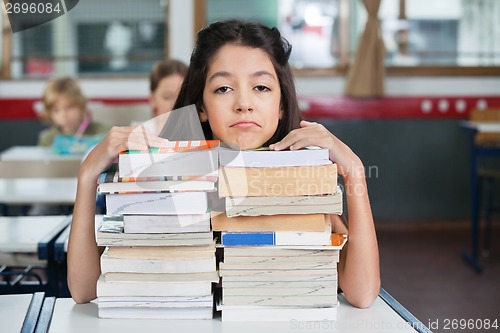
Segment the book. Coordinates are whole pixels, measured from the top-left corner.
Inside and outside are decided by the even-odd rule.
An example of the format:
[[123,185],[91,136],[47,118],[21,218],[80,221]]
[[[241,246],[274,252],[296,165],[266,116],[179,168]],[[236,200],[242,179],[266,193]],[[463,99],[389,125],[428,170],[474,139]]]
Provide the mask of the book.
[[293,167],[275,167],[271,168],[243,167],[221,167],[219,171],[219,177],[218,192],[220,197],[235,197],[239,196],[243,197],[262,196],[298,196],[328,194],[334,194],[337,190],[337,164],[330,164],[328,165]]
[[99,246],[194,246],[209,245],[213,244],[213,232],[180,233],[164,234],[166,233],[154,234],[127,234],[123,232],[123,221],[107,220],[103,220],[101,225],[96,232],[96,241]]
[[228,218],[225,212],[211,212],[211,218],[212,230],[217,231],[255,232],[264,231],[298,231],[321,232],[325,230],[325,222],[329,218],[323,214],[295,214],[277,215],[255,216],[240,216]]
[[107,250],[107,255],[111,258],[134,259],[142,259],[146,260],[155,259],[161,260],[162,259],[181,259],[204,258],[210,258],[214,256],[215,252],[215,245],[212,243],[211,245],[199,246],[172,246],[168,247],[156,246],[121,246],[109,247]]
[[208,296],[180,297],[98,297],[98,317],[103,318],[128,319],[213,319],[213,295]]
[[275,151],[264,148],[249,150],[236,150],[224,147],[221,147],[219,151],[219,160],[221,166],[234,167],[278,167],[291,166],[289,167],[302,166],[327,165],[332,163],[329,157],[329,150],[325,148],[310,146],[299,150],[291,150]]
[[104,274],[108,272],[148,273],[184,273],[207,272],[212,272],[216,271],[216,265],[215,254],[211,257],[206,258],[178,259],[134,259],[114,258],[109,256],[107,249],[106,249],[101,256],[101,273]]
[[217,180],[217,176],[201,176],[197,177],[183,176],[146,177],[139,178],[127,177],[119,177],[118,165],[115,163],[109,170],[101,174],[98,180],[98,189],[99,193],[104,194],[135,193],[168,192],[203,191],[215,191],[215,183]]
[[327,245],[331,244],[331,227],[330,223],[326,223],[327,226],[323,232],[296,232],[286,231],[264,232],[235,232],[221,231],[221,244],[224,246],[259,246],[282,245]]
[[210,221],[210,213],[206,213],[202,214],[170,215],[124,215],[123,217],[124,233],[177,233],[200,232],[208,232],[211,230]]
[[[97,297],[128,296],[197,296],[210,295],[212,291],[212,281],[149,281],[148,283],[144,283],[144,281],[106,281],[103,275],[101,275],[97,283]],[[167,276],[171,274],[163,274]]]
[[151,282],[219,282],[219,277],[218,272],[208,272],[186,273],[174,273],[170,274],[154,273],[127,273],[109,272],[103,275],[104,281],[109,282],[136,281],[140,281],[144,283]]
[[219,140],[194,140],[192,141],[170,141],[167,146],[158,148],[150,148],[147,150],[129,150],[121,152],[118,159],[119,171],[119,177],[154,177],[177,176],[216,176],[218,167],[218,156]]
[[271,296],[267,295],[231,296],[224,296],[223,293],[222,305],[248,305],[271,306],[301,306],[332,307],[337,305],[338,303],[336,295],[312,295],[302,294],[292,295],[294,294],[286,295],[275,295]]
[[222,269],[218,272],[224,283],[230,281],[305,281],[303,280],[312,281],[323,281],[330,280],[337,277],[337,268],[332,268],[330,269],[294,269],[272,270],[267,269],[259,270]]
[[208,212],[208,205],[207,192],[180,192],[176,193],[156,193],[110,194],[106,195],[106,215],[139,214],[169,214],[173,215],[186,214],[202,214]]
[[342,193],[340,187],[337,187],[337,191],[333,194],[317,195],[295,196],[273,197],[226,197],[225,200],[226,213],[228,217],[245,216],[276,215],[277,214],[312,214],[317,213],[341,215],[343,210],[342,203]]
[[280,321],[285,322],[299,321],[300,322],[309,322],[314,321],[321,322],[326,320],[333,321],[337,319],[338,305],[326,307],[319,306],[317,307],[312,306],[310,307],[300,306],[294,307],[288,306],[284,307],[272,306],[230,306],[217,304],[217,310],[221,312],[221,318],[223,322],[276,322]]

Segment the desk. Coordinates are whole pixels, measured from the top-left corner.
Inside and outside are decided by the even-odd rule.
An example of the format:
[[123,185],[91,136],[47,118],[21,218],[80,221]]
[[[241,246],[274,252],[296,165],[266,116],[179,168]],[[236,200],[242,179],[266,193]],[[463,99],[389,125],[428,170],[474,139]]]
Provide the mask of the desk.
[[[44,289],[53,294],[56,294],[57,278],[57,273],[53,256],[53,249],[54,243],[58,235],[67,227],[71,220],[71,216],[23,216],[21,217],[0,217],[0,252],[7,253],[25,253],[23,254],[37,253],[38,259],[47,261],[47,266],[48,282]],[[7,285],[1,286],[0,290],[6,293],[13,293],[23,291],[31,292],[40,289],[40,285],[32,285],[22,286],[19,281],[12,286]]]
[[471,194],[471,248],[470,252],[464,252],[463,255],[464,260],[468,263],[478,272],[482,272],[482,266],[479,259],[479,219],[480,205],[479,201],[480,191],[479,185],[477,179],[477,175],[479,158],[491,156],[500,156],[500,147],[491,147],[477,146],[474,141],[476,133],[500,133],[500,122],[496,123],[488,122],[482,122],[464,121],[459,124],[463,129],[467,130],[469,134],[470,146],[470,172]]
[[0,321],[3,333],[30,333],[34,332],[43,304],[44,298],[44,293],[39,292],[34,294],[0,295]]
[[[399,304],[383,290],[370,309],[357,309],[347,303],[343,295],[339,295],[340,306],[338,312],[337,321],[303,322],[299,321],[262,323],[250,322],[246,323],[230,322],[222,322],[219,315],[211,320],[154,320],[98,319],[98,305],[94,303],[82,304],[76,304],[72,299],[66,298],[56,299],[50,326],[47,331],[53,333],[104,332],[108,333],[117,332],[123,333],[128,332],[207,332],[233,332],[242,333],[267,332],[280,333],[284,332],[311,331],[347,332],[351,333],[388,332],[431,332],[420,322],[413,322],[413,326],[406,321],[397,310]],[[50,304],[42,310],[49,312]]]
[[4,179],[0,178],[0,203],[15,205],[40,203],[51,204],[65,204],[70,205],[74,204],[76,196],[77,178],[26,178]]
[[54,178],[77,177],[78,172],[80,165],[82,156],[78,155],[58,155],[53,153],[50,147],[28,146],[14,146],[0,153],[0,178]]

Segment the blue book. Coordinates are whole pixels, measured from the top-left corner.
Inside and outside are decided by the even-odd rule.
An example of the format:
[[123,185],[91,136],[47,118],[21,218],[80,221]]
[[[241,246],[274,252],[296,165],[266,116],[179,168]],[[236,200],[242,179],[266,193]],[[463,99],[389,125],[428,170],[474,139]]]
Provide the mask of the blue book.
[[329,224],[325,231],[319,232],[291,232],[287,231],[267,232],[229,232],[225,231],[221,232],[221,244],[224,246],[315,246],[330,245],[332,244],[331,231]]

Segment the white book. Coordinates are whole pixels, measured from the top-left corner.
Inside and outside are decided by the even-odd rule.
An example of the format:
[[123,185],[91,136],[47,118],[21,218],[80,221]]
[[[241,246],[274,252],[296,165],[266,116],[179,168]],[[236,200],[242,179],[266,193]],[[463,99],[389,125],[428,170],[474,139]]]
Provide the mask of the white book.
[[130,296],[124,297],[100,297],[97,299],[99,318],[145,319],[211,319],[213,310],[213,295],[208,296],[186,297],[134,297]]
[[142,214],[170,214],[174,215],[183,214],[202,214],[208,212],[208,207],[207,192],[180,192],[176,193],[154,193],[110,194],[106,195],[106,209],[107,215]]
[[305,256],[301,255],[297,256],[264,256],[260,257],[256,256],[250,256],[246,257],[242,256],[227,256],[225,253],[223,262],[226,264],[234,263],[235,264],[262,264],[266,263],[287,264],[299,264],[303,262],[308,262],[323,263],[338,262],[339,256],[338,252],[334,252],[328,256],[323,255],[319,256]]
[[103,275],[104,281],[109,282],[138,281],[145,283],[152,282],[219,282],[219,277],[218,272],[209,272],[187,273],[173,273],[169,274],[155,273],[122,273],[110,272]]
[[147,151],[133,151],[120,153],[118,162],[119,168],[119,177],[133,177],[137,178],[152,177],[187,176],[217,176],[218,172],[218,150],[219,142],[215,140],[207,141],[170,141],[165,147],[157,148],[151,148]]
[[126,281],[114,282],[106,281],[102,274],[97,283],[97,297],[110,296],[177,296],[195,296],[210,295],[212,292],[212,282],[196,281],[186,282],[176,281],[178,282],[150,281],[146,282],[142,281]]
[[97,298],[97,303],[100,308],[136,307],[142,307],[173,308],[212,307],[213,301],[213,295],[204,295],[202,296],[162,296],[164,297],[156,296],[152,297],[140,296],[105,296]]
[[269,289],[276,288],[280,289],[293,288],[310,288],[314,287],[319,288],[325,287],[326,288],[330,288],[335,287],[337,290],[337,276],[332,276],[330,280],[318,281],[311,281],[307,280],[299,281],[231,281],[223,280],[222,287],[223,285],[224,290],[232,288],[252,288]]
[[[336,280],[338,279],[337,270],[335,269],[331,269],[327,270],[294,270],[282,271],[278,270],[270,271],[250,271],[236,270],[232,271],[220,272],[223,277],[222,279],[223,283],[237,282],[248,283],[248,282],[271,283],[275,282],[278,283],[311,282],[326,282]],[[299,274],[304,271],[306,273]]]
[[265,149],[249,150],[237,150],[221,147],[219,151],[219,157],[220,165],[230,167],[264,167],[307,166],[326,165],[332,163],[329,158],[329,151],[325,148],[315,147],[311,146],[306,149],[295,150],[273,151]]
[[280,296],[268,295],[230,296],[225,296],[223,293],[222,301],[222,305],[249,305],[272,306],[311,306],[332,307],[337,305],[337,297],[330,295],[322,296],[324,295],[312,295],[314,296],[301,295],[297,296],[293,295]]
[[198,191],[216,191],[215,182],[200,180],[190,180],[186,181],[180,180],[160,180],[156,181],[140,181],[116,182],[100,183],[97,190],[102,194],[138,193],[157,192],[175,192]]
[[263,306],[230,306],[217,304],[217,310],[222,312],[222,321],[227,322],[279,322],[277,321],[290,322],[293,320],[301,322],[316,321],[320,322],[325,320],[334,321],[337,319],[337,313],[338,305],[327,307],[291,307]]
[[224,257],[256,257],[292,257],[296,258],[301,257],[309,257],[328,256],[337,255],[338,257],[339,250],[335,249],[331,246],[324,249],[310,249],[308,248],[302,249],[295,247],[272,246],[264,247],[243,247],[228,247],[224,248]]
[[184,273],[207,272],[212,272],[216,271],[216,264],[215,255],[211,258],[179,260],[155,260],[110,258],[105,250],[101,257],[101,272],[104,274],[110,272],[148,273]]
[[226,197],[225,200],[226,213],[228,217],[241,216],[278,215],[279,214],[315,214],[317,213],[341,215],[343,211],[342,194],[340,187],[337,187],[337,192],[334,194],[319,195],[301,196],[289,196],[245,197]]
[[258,287],[246,288],[227,288],[223,284],[223,297],[238,296],[247,297],[245,296],[250,296],[254,297],[258,295],[265,297],[270,296],[282,296],[286,297],[291,296],[308,296],[306,297],[315,296],[330,296],[334,299],[337,295],[337,286],[324,286],[302,287],[298,287],[294,288],[290,287],[278,288],[279,287],[271,288],[262,288]]
[[96,233],[96,241],[99,246],[196,246],[209,245],[213,244],[213,232],[182,233],[176,233],[168,234],[164,233],[156,234],[127,234],[123,232],[123,222],[121,221],[103,220],[101,225]]
[[236,269],[245,270],[286,270],[295,269],[299,270],[328,269],[333,269],[337,267],[337,260],[332,260],[325,262],[303,262],[277,263],[269,262],[248,264],[246,263],[231,263],[219,262],[219,269],[221,272],[225,270],[238,270]]
[[208,232],[211,230],[210,219],[210,213],[204,213],[202,214],[170,215],[130,215],[128,214],[123,216],[124,230],[125,233],[176,233],[199,232]]

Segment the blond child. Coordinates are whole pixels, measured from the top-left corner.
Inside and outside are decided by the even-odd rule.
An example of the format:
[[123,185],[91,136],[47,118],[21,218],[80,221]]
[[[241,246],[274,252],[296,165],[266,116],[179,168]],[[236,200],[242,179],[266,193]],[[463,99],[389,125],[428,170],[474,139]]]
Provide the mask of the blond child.
[[83,94],[76,80],[69,77],[64,77],[50,80],[43,94],[43,109],[40,114],[40,118],[45,122],[51,124],[51,127],[42,131],[39,136],[38,145],[43,146],[52,146],[57,136],[73,136],[78,137],[105,134],[109,129],[109,127],[91,121],[86,108],[87,100]]

